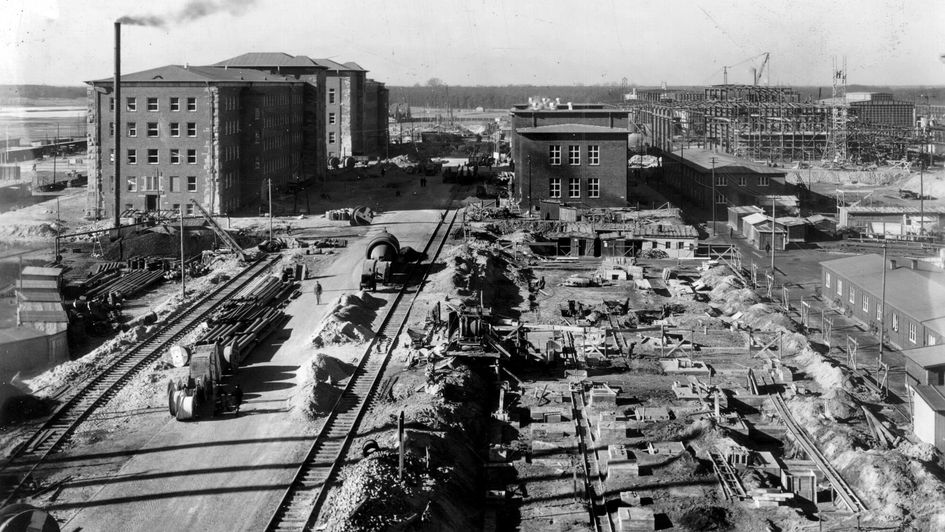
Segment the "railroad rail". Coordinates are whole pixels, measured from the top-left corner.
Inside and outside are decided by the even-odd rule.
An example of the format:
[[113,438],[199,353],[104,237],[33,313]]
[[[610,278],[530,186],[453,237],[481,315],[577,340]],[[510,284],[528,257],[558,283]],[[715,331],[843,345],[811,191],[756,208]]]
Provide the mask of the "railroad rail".
[[595,532],[614,532],[617,528],[608,509],[604,496],[605,492],[603,473],[600,469],[600,461],[596,450],[588,447],[588,440],[592,438],[591,427],[586,416],[586,396],[582,384],[578,383],[571,390],[573,415],[578,437],[578,443],[584,474],[584,483],[589,507],[590,519],[594,527]]
[[16,473],[17,468],[26,473],[18,476],[18,481],[7,486],[0,494],[3,502],[0,506],[10,503],[23,488],[38,466],[63,445],[89,415],[108,401],[134,376],[146,366],[157,359],[170,346],[196,327],[221,303],[227,300],[277,261],[280,256],[272,256],[257,260],[218,288],[168,320],[163,329],[129,349],[96,375],[83,383],[39,428],[30,438],[17,448],[3,469]]
[[[420,270],[420,261],[388,308],[377,334],[367,346],[358,365],[326,420],[265,528],[267,532],[308,530],[317,521],[331,484],[346,456],[351,443],[357,435],[357,429],[383,376],[385,368],[415,300],[429,271],[430,266],[439,256],[456,218],[457,211],[453,211],[448,223],[446,215],[441,219],[423,250],[423,255],[427,255],[437,237],[440,241],[429,258],[417,284],[411,285],[411,281]],[[390,339],[384,351],[378,350],[378,340]],[[402,306],[403,298],[414,295],[408,304]]]
[[866,511],[867,507],[859,498],[852,489],[821,452],[806,430],[799,425],[789,410],[783,398],[778,392],[770,395],[776,409],[790,431],[807,454],[818,466],[830,482],[836,492],[851,512],[857,513]]

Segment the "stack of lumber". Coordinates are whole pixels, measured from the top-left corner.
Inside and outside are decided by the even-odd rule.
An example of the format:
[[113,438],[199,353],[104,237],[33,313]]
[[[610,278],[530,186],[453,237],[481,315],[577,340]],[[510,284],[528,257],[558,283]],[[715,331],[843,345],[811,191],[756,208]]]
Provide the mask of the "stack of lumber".
[[129,298],[147,289],[153,285],[163,280],[163,271],[135,270],[120,276],[115,277],[87,291],[84,295],[89,299],[94,299],[100,297],[104,297],[111,293],[114,293],[124,299]]

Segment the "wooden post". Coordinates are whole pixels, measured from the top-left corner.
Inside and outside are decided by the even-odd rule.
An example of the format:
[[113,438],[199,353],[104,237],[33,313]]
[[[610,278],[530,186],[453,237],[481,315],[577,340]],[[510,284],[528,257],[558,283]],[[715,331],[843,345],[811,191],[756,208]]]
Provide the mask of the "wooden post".
[[399,481],[403,481],[405,457],[405,447],[404,428],[405,416],[404,411],[401,411],[399,416],[398,423],[399,458],[399,466],[398,475]]

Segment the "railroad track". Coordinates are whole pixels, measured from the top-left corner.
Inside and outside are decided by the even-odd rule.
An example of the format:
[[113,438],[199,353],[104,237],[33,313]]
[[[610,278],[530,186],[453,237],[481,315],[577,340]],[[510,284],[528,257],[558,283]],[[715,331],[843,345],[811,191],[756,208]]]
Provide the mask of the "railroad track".
[[770,395],[779,414],[792,434],[807,454],[818,466],[831,483],[834,489],[851,512],[856,513],[866,511],[867,507],[859,498],[852,489],[821,452],[806,430],[798,424],[789,410],[782,396],[778,393]]
[[572,388],[572,412],[578,435],[579,448],[584,474],[586,495],[589,507],[590,519],[594,527],[595,532],[613,532],[617,529],[606,504],[604,480],[604,472],[600,470],[600,462],[596,449],[589,448],[588,441],[592,438],[590,424],[586,416],[586,395],[581,384],[577,384],[578,388]]
[[164,351],[203,321],[219,304],[228,299],[280,259],[277,255],[261,259],[252,264],[221,286],[169,320],[162,330],[134,346],[109,364],[104,370],[81,385],[28,440],[18,447],[4,467],[4,471],[12,471],[18,480],[3,488],[0,492],[4,505],[14,500],[39,465],[62,446],[89,415],[108,401],[137,373],[160,356]]
[[[343,462],[362,418],[369,408],[399,335],[432,264],[439,255],[455,221],[457,210],[450,217],[439,222],[422,254],[430,256],[423,268],[419,263],[390,305],[376,336],[368,345],[359,363],[312,445],[264,530],[273,532],[309,530],[317,521],[333,480]],[[378,351],[378,339],[390,339],[385,350]],[[438,243],[431,254],[430,250],[438,238]],[[410,301],[404,305],[404,299],[412,295]]]

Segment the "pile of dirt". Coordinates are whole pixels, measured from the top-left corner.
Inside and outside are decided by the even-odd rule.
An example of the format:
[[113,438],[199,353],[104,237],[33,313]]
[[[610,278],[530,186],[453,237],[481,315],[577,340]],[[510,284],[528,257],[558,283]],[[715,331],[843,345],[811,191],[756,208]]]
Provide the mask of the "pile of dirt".
[[679,519],[679,524],[683,530],[687,530],[695,532],[710,531],[725,531],[735,528],[731,521],[731,512],[727,508],[716,506],[701,506],[689,510],[682,515]]
[[328,382],[319,381],[306,377],[304,383],[299,386],[297,391],[286,400],[288,408],[293,414],[309,421],[313,421],[319,417],[329,414],[342,393],[342,388],[335,386]]
[[51,405],[48,400],[44,400],[28,393],[8,383],[0,383],[0,426],[4,426],[9,422],[20,422],[47,415],[51,410]]
[[19,241],[27,242],[41,240],[52,240],[59,234],[59,225],[53,222],[36,222],[34,223],[0,223],[0,240],[12,242]]
[[[104,259],[111,261],[118,261],[137,256],[175,256],[179,254],[180,244],[180,238],[176,228],[152,228],[153,230],[148,230],[128,235],[107,244],[104,249]],[[184,236],[184,246],[187,254],[195,254],[212,248],[216,238],[210,230],[186,230]]]
[[355,366],[323,353],[316,353],[310,362],[310,371],[315,381],[320,382],[327,382],[331,384],[336,384],[346,379],[354,373]]
[[366,292],[362,291],[354,294],[345,294],[339,297],[331,304],[331,308],[316,328],[312,336],[312,344],[319,348],[329,345],[343,344],[353,342],[362,342],[370,340],[374,334],[371,328],[378,309],[385,304],[385,300],[373,296]]

